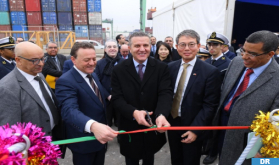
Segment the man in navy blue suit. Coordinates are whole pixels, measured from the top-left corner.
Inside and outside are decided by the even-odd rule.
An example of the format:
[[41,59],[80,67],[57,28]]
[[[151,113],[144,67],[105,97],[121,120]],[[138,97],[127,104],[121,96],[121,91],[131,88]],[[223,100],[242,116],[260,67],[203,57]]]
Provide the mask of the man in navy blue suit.
[[227,56],[228,58],[232,60],[235,56],[236,58],[236,54],[235,53],[230,51],[229,48],[230,48],[230,44],[228,43],[229,44],[224,44],[222,50],[223,54]]
[[[221,82],[220,78],[220,74],[217,68],[209,64],[202,61],[196,57],[200,47],[200,37],[198,33],[193,30],[183,30],[176,38],[176,47],[178,52],[182,59],[169,63],[169,69],[171,77],[171,84],[174,92],[174,96],[172,105],[171,114],[168,118],[169,123],[173,126],[206,126],[211,125],[212,120],[218,105],[220,92],[220,86]],[[203,142],[207,137],[207,131],[202,131],[194,130],[192,131],[168,131],[168,136],[170,148],[172,165],[200,165],[201,150]]]
[[5,76],[11,71],[13,70],[16,64],[14,60],[13,60],[15,57],[14,49],[15,47],[15,39],[12,37],[6,37],[1,39],[0,40],[0,75],[0,80]]
[[106,117],[105,113],[106,103],[106,99],[110,100],[110,97],[99,81],[97,75],[93,72],[96,66],[96,54],[93,45],[89,43],[82,42],[74,45],[71,51],[71,59],[75,65],[71,69],[59,78],[56,83],[56,94],[61,108],[62,118],[66,124],[66,135],[68,139],[89,136],[95,136],[97,140],[71,144],[67,145],[73,154],[73,163],[76,165],[103,165],[105,156],[106,147],[106,143],[116,137],[116,132],[106,125]]

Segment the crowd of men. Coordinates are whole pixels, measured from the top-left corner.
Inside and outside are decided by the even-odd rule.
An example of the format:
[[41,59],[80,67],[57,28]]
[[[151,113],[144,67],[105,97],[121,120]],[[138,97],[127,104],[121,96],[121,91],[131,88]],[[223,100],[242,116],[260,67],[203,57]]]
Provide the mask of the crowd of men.
[[[176,165],[200,165],[201,154],[208,154],[202,163],[207,164],[213,163],[219,154],[219,165],[233,165],[241,154],[246,144],[248,130],[225,130],[219,131],[185,130],[168,131],[166,136],[165,131],[151,131],[143,133],[117,135],[117,131],[110,128],[114,124],[121,130],[130,131],[152,127],[189,126],[250,126],[259,110],[267,112],[279,107],[279,67],[277,62],[279,54],[279,39],[274,33],[267,31],[257,31],[248,36],[242,48],[240,48],[241,56],[237,56],[230,50],[230,43],[225,35],[214,32],[207,35],[206,45],[201,45],[199,34],[193,30],[184,30],[175,37],[175,49],[173,37],[167,36],[163,42],[156,42],[156,38],[140,31],[132,34],[127,42],[123,35],[118,35],[115,40],[106,40],[103,58],[97,62],[95,49],[92,44],[85,42],[75,43],[70,52],[71,59],[67,60],[65,56],[58,54],[57,43],[49,42],[46,47],[46,53],[37,45],[19,38],[15,41],[14,37],[7,37],[0,40],[0,125],[31,122],[42,128],[44,132],[55,140],[67,139],[90,136],[95,136],[97,140],[70,144],[66,145],[72,152],[74,165],[103,165],[108,142],[117,137],[120,147],[120,152],[125,158],[126,165],[138,165],[140,160],[146,165],[154,165],[154,154],[159,151],[168,139],[171,156],[171,164]],[[163,43],[169,44],[173,62],[166,64],[154,58],[156,50]],[[250,165],[252,160],[248,159],[243,164]],[[60,146],[61,150],[65,154],[65,146]],[[261,157],[260,150],[254,157]]]

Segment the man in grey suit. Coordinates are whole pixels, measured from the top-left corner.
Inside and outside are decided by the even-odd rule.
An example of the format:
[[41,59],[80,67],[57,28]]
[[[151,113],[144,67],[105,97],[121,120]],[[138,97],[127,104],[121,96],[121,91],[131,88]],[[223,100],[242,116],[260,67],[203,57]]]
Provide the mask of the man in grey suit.
[[[274,58],[272,58],[278,45],[278,38],[272,33],[268,31],[259,31],[251,34],[247,39],[241,51],[242,58],[239,56],[234,58],[227,71],[223,84],[220,102],[216,115],[213,121],[213,125],[232,126],[250,126],[255,118],[255,114],[259,114],[259,110],[267,112],[279,107],[279,89],[278,85],[279,79],[279,67]],[[244,149],[245,145],[245,139],[247,139],[246,132],[247,134],[250,130],[234,130],[220,131],[219,136],[219,151],[221,155],[219,165],[234,165]],[[251,165],[251,159],[245,160],[244,165]],[[259,153],[254,156],[256,157],[260,157]]]
[[15,50],[15,58],[17,65],[11,72],[0,81],[0,125],[4,125],[8,123],[11,125],[18,123],[16,122],[26,123],[30,122],[37,125],[38,127],[42,127],[44,132],[48,135],[52,136],[52,140],[58,140],[63,139],[63,135],[60,112],[57,108],[57,104],[56,99],[54,94],[45,81],[43,75],[39,72],[41,72],[44,64],[45,58],[42,49],[36,45],[32,43],[28,42],[22,42],[17,44]]

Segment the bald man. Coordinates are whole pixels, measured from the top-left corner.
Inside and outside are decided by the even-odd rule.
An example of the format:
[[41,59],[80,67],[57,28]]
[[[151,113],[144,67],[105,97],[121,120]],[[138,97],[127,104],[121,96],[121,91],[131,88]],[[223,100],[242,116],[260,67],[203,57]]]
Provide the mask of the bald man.
[[29,42],[22,42],[17,44],[15,48],[15,59],[17,64],[15,68],[0,81],[0,96],[6,96],[0,98],[0,126],[8,123],[11,125],[15,124],[18,122],[22,123],[26,123],[31,122],[31,123],[43,128],[43,132],[47,135],[52,136],[53,140],[58,140],[63,139],[62,129],[61,124],[61,118],[59,109],[57,108],[56,99],[54,94],[45,81],[43,76],[41,73],[45,61],[44,54],[41,48],[34,44]]
[[121,56],[123,59],[127,59],[131,57],[131,55],[129,51],[128,45],[124,44],[122,46],[121,44],[120,51]]

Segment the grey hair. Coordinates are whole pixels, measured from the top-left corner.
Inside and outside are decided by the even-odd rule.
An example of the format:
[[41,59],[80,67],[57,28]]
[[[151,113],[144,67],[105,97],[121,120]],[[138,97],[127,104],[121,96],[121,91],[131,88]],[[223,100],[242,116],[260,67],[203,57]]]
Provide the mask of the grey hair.
[[190,29],[186,29],[188,30],[185,30],[179,33],[176,38],[176,44],[178,44],[179,40],[179,38],[183,36],[188,37],[195,38],[197,42],[198,45],[200,42],[200,38],[199,34],[195,31]]
[[149,44],[151,44],[150,37],[148,36],[149,35],[143,32],[134,32],[134,33],[130,35],[129,40],[129,46],[133,45],[132,44],[132,38],[135,37],[148,37],[149,41]]
[[266,53],[270,52],[271,51],[276,51],[276,48],[277,50],[279,44],[279,40],[277,36],[273,33],[269,31],[263,30],[262,31],[258,31],[251,34],[246,38],[246,42],[251,43],[257,44],[258,43],[263,43],[262,51]]
[[173,37],[169,36],[165,37],[165,41],[166,39],[167,38],[172,38],[173,41]]
[[[108,42],[114,42],[117,45],[119,44],[117,42],[116,40],[113,39],[110,39],[105,42],[105,49],[107,47],[107,44]],[[117,46],[118,47],[118,46]]]
[[47,49],[50,43],[55,44],[56,44],[57,47],[58,44],[56,42],[50,41],[46,44],[46,47]]
[[124,44],[120,46],[120,49],[122,49],[122,46],[129,46],[126,44]]

